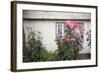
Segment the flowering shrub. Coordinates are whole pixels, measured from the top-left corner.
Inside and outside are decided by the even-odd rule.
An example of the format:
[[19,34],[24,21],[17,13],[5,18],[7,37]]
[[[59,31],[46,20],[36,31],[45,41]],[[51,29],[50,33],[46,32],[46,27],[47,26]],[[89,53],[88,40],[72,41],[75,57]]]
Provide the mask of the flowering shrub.
[[30,33],[29,31],[27,42],[25,45],[25,47],[23,47],[23,62],[34,62],[47,61],[55,61],[56,60],[56,56],[54,52],[50,52],[46,50],[46,49],[43,45],[41,39],[42,41],[42,37],[39,35],[42,33],[38,32],[31,31]]
[[79,50],[83,48],[82,45],[82,43],[80,37],[80,29],[79,24],[78,24],[74,22],[72,22],[68,20],[68,21],[65,22],[65,27],[66,25],[65,32],[64,30],[65,34],[64,37],[57,37],[57,41],[56,39],[57,43],[57,47],[58,46],[57,52],[58,60],[74,60],[78,58],[78,56]]

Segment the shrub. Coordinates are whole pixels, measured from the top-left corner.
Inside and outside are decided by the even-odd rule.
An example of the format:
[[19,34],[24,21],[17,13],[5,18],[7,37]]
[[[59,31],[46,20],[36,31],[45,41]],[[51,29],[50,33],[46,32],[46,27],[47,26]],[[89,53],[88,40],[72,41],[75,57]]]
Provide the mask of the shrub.
[[48,52],[45,48],[45,46],[44,48],[41,41],[40,32],[38,32],[38,34],[33,33],[35,32],[30,32],[28,36],[28,39],[26,48],[23,49],[23,62],[33,62],[46,61],[52,61],[56,60],[55,53],[51,52]]
[[57,40],[56,40],[58,48],[57,51],[57,56],[58,60],[74,60],[78,58],[78,54],[80,49],[83,48],[81,42],[80,36],[80,32],[79,25],[76,23],[70,21],[66,21],[65,26],[66,26],[65,30],[65,34],[64,37],[57,37]]

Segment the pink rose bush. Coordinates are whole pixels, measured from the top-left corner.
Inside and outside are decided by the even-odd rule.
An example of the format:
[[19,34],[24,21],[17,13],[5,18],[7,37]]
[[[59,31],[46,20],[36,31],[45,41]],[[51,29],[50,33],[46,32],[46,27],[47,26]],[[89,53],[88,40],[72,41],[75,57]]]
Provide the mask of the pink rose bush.
[[[74,42],[74,43],[78,41],[80,39],[78,39],[74,36],[72,35],[76,34],[77,36],[80,35],[80,28],[78,23],[74,22],[68,20],[68,21],[65,22],[65,25],[67,29],[66,31],[70,31],[69,34],[70,32],[70,36],[68,38],[66,34],[65,39],[66,39],[65,42],[70,43]],[[77,47],[75,48],[80,49],[80,45],[79,44],[75,46]]]
[[81,43],[80,40],[82,39],[79,38],[80,34],[80,27],[78,23],[74,22],[67,20],[69,21],[66,21],[64,25],[65,25],[65,28],[64,33],[65,33],[64,37],[60,38],[59,42],[58,40],[57,43],[58,47],[57,52],[58,50],[57,55],[58,53],[58,59],[61,60],[61,59],[64,60],[74,60],[78,59],[78,56],[79,50],[83,48]]

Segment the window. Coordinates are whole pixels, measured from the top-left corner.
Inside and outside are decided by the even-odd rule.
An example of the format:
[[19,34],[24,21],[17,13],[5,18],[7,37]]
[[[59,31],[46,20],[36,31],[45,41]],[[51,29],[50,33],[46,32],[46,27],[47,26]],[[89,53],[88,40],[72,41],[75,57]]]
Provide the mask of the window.
[[64,23],[62,22],[63,23],[59,22],[56,24],[57,29],[56,27],[56,36],[61,37],[65,36],[64,35]]

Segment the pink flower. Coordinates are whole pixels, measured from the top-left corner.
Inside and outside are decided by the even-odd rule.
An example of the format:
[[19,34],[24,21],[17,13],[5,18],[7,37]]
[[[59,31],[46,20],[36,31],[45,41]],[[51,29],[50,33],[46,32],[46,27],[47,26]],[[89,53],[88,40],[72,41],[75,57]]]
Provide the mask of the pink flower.
[[74,38],[67,38],[63,40],[66,42],[75,42],[77,40]]
[[68,20],[68,21],[65,22],[66,27],[71,28],[78,28],[79,26],[77,23],[73,22],[72,22]]
[[71,38],[70,40],[71,42],[75,42],[77,40],[75,38]]
[[71,28],[75,27],[74,26],[74,24],[70,21],[69,20],[65,22],[66,27]]
[[77,44],[76,49],[79,49],[80,47],[80,45],[78,45]]
[[71,38],[66,38],[65,41],[67,42],[71,42],[70,39]]
[[74,22],[73,25],[74,23],[74,28],[77,29],[75,28],[79,28],[79,24],[78,24]]
[[74,33],[76,34],[80,34],[80,32],[79,28],[75,28],[77,29],[74,29]]

